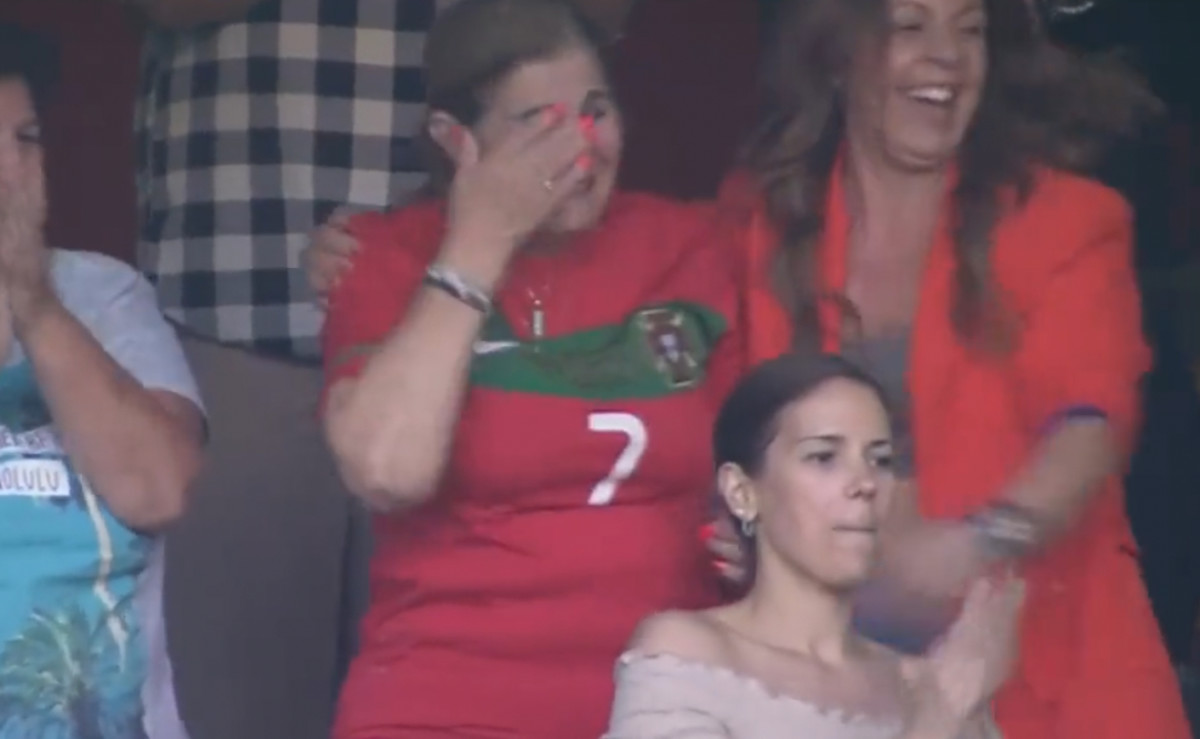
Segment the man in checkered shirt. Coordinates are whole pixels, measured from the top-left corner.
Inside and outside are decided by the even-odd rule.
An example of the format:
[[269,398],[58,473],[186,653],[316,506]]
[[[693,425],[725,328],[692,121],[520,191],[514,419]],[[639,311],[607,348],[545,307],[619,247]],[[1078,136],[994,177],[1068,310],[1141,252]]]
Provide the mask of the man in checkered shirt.
[[327,737],[337,685],[365,592],[365,519],[344,494],[315,417],[321,379],[318,339],[323,319],[304,278],[300,256],[310,233],[336,207],[381,208],[402,200],[424,181],[411,146],[423,117],[420,63],[425,35],[440,0],[125,0],[141,7],[150,22],[138,108],[140,238],[139,263],[156,285],[163,311],[178,327],[210,412],[209,458],[192,510],[168,543],[167,615],[181,712],[194,739],[301,739]]

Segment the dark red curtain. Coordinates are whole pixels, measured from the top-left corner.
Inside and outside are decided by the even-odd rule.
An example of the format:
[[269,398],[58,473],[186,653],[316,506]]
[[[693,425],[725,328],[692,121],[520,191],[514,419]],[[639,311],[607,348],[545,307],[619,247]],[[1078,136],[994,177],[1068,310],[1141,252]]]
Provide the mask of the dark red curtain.
[[751,0],[640,0],[629,20],[626,36],[616,50],[614,65],[615,84],[626,111],[628,131],[622,183],[627,187],[671,194],[681,197],[711,197],[733,160],[737,147],[753,123],[756,111],[756,89],[760,31],[758,3]]
[[100,251],[124,259],[132,259],[136,242],[136,222],[134,181],[135,151],[132,130],[132,109],[136,88],[140,42],[138,30],[125,9],[115,2],[66,0],[3,0],[0,4],[0,20],[18,22],[54,36],[63,48],[63,83],[43,122],[47,148],[48,185],[50,201],[49,238],[55,246]]

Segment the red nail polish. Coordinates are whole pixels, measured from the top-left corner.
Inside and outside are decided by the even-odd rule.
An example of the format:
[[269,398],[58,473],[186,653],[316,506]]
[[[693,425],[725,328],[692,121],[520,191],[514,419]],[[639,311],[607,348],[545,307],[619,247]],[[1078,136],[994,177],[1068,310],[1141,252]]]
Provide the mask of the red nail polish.
[[706,543],[716,536],[716,524],[710,523],[700,527],[698,534],[700,540],[704,543]]
[[595,119],[591,116],[581,116],[579,120],[580,129],[586,140],[590,143],[595,143]]

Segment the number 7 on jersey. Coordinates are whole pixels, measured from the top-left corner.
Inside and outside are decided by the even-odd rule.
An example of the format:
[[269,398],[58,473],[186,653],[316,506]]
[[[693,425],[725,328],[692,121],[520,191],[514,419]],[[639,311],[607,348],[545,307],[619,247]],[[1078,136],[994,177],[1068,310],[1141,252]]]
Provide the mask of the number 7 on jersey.
[[590,431],[602,433],[620,433],[626,437],[626,444],[615,461],[608,475],[593,487],[587,503],[593,506],[608,506],[613,500],[620,484],[629,478],[635,471],[648,446],[648,434],[644,423],[635,415],[624,412],[591,413],[588,417],[588,426]]

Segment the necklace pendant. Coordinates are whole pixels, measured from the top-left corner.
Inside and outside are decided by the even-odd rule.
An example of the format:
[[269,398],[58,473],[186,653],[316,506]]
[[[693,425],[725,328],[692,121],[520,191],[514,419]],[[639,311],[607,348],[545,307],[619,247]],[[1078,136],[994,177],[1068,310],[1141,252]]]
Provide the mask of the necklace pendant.
[[540,301],[536,301],[533,306],[531,316],[531,331],[534,339],[539,340],[543,338],[545,333],[545,316],[543,308]]

